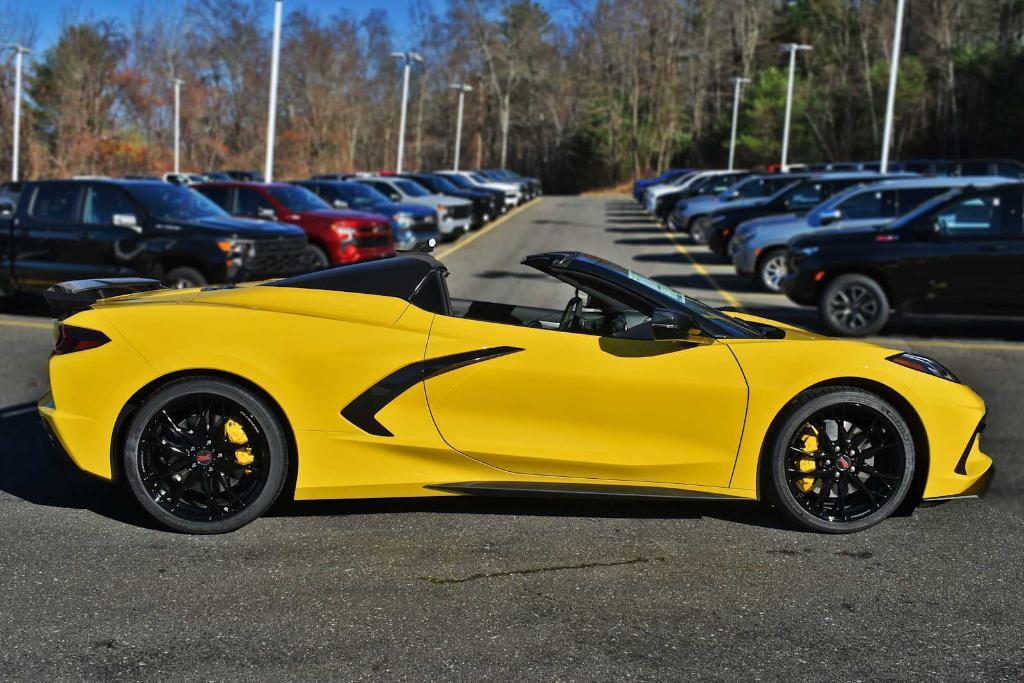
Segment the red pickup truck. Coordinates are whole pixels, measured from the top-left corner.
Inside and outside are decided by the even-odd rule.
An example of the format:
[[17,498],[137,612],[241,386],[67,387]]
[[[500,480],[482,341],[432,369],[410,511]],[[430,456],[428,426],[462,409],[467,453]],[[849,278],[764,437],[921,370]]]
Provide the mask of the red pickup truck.
[[309,243],[309,251],[313,267],[318,269],[334,264],[350,263],[389,256],[395,253],[390,225],[386,217],[363,212],[335,209],[311,192],[303,188],[283,183],[225,182],[201,183],[192,187],[219,205],[232,215],[259,218],[293,224],[305,230]]

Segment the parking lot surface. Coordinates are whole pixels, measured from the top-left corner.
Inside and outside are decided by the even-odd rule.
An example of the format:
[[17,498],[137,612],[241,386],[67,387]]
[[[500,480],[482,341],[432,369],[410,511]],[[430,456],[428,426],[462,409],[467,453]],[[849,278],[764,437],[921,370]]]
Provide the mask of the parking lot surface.
[[[753,504],[608,503],[461,499],[290,503],[238,532],[221,537],[188,537],[155,530],[124,495],[71,469],[47,444],[31,403],[45,391],[51,328],[37,301],[16,301],[0,320],[0,585],[4,606],[0,630],[0,679],[110,679],[114,677],[271,680],[450,679],[576,680],[773,678],[1019,680],[1024,661],[1021,585],[1024,581],[1024,466],[1017,426],[1024,421],[1024,323],[985,321],[897,321],[877,342],[930,354],[948,365],[989,403],[989,426],[982,445],[996,460],[998,475],[987,498],[921,509],[856,535],[833,537],[794,531],[769,509]],[[546,197],[508,219],[436,252],[449,268],[452,295],[561,308],[565,294],[558,284],[518,264],[526,254],[562,249],[590,252],[654,277],[714,305],[729,305],[814,328],[815,316],[774,295],[760,294],[701,249],[667,234],[625,197]],[[580,396],[580,416],[585,420],[587,396]]]

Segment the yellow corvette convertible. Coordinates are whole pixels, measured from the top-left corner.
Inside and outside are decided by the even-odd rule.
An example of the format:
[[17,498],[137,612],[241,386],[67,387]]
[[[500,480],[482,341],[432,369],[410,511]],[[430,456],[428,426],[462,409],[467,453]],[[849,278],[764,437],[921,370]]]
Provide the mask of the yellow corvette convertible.
[[977,494],[989,479],[991,460],[978,447],[986,410],[980,398],[935,360],[859,342],[823,338],[768,320],[714,309],[634,272],[584,253],[559,252],[529,256],[522,263],[564,282],[567,302],[563,310],[450,298],[443,265],[426,253],[413,253],[252,285],[169,291],[141,278],[70,282],[51,288],[47,298],[62,317],[50,366],[51,392],[39,403],[40,414],[79,468],[123,484],[147,512],[169,528],[192,534],[235,530],[263,514],[285,488],[297,499],[472,495],[769,501],[804,528],[836,534],[864,529],[891,515],[901,504]]

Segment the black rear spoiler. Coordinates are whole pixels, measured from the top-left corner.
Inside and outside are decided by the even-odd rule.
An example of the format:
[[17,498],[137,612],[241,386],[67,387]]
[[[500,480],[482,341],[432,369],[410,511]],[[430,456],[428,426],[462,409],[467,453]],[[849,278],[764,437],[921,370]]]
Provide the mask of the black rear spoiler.
[[151,291],[163,288],[159,280],[144,278],[106,278],[98,279],[67,281],[52,286],[45,291],[44,295],[54,316],[61,319],[87,309],[98,300],[123,295]]

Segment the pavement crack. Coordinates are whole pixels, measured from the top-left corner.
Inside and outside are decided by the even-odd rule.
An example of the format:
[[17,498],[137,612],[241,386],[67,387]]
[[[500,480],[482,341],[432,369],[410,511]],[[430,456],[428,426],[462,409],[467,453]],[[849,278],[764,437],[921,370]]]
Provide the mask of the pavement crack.
[[521,576],[542,573],[585,569],[615,567],[665,561],[665,557],[639,557],[626,560],[607,562],[594,562],[566,565],[559,565],[495,572],[479,573],[463,577],[447,578],[429,576],[419,577],[420,579],[436,585],[459,584],[484,579],[499,578],[513,576]]

